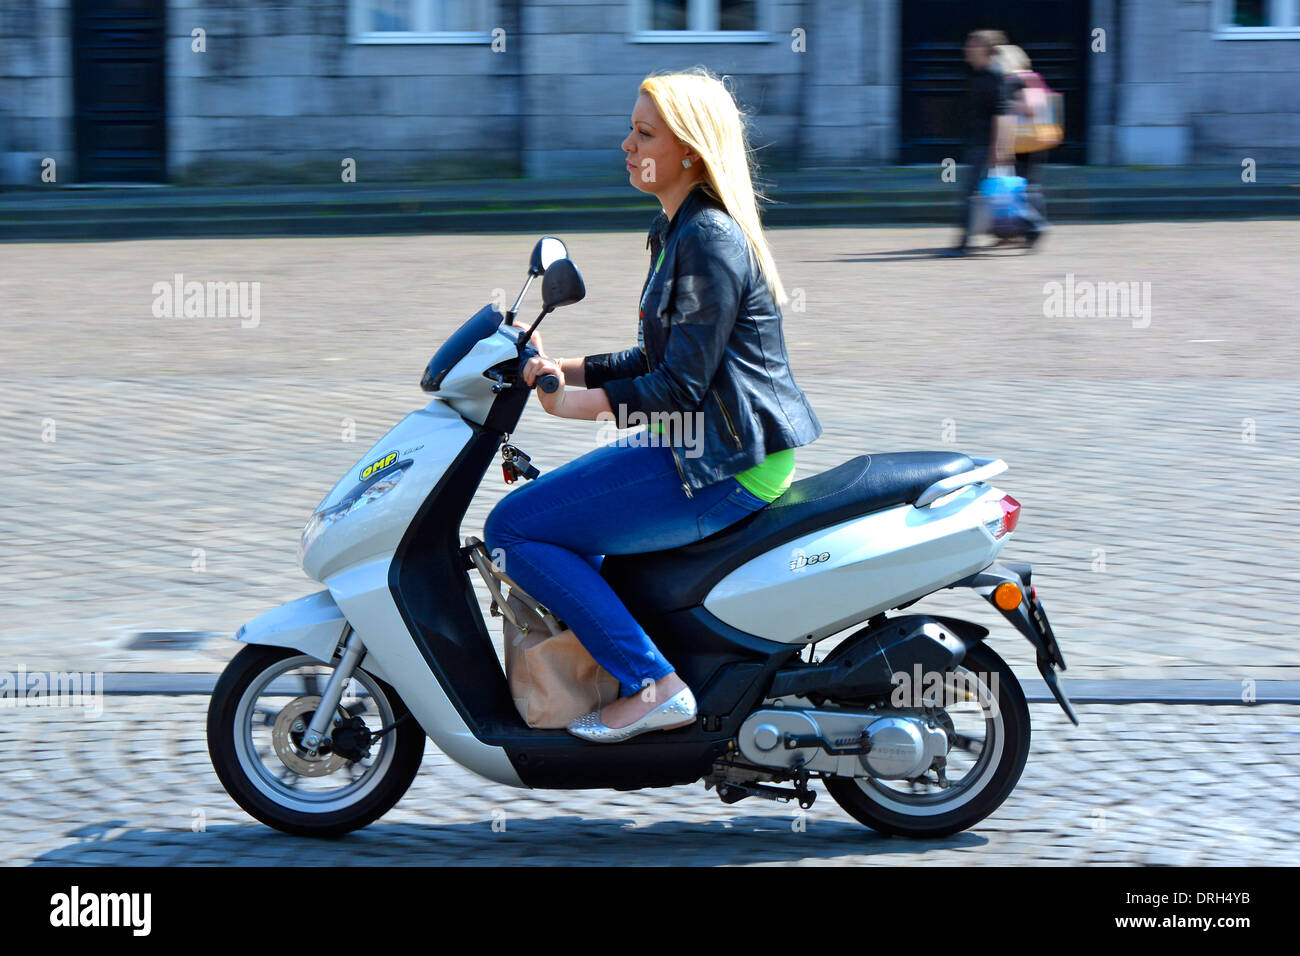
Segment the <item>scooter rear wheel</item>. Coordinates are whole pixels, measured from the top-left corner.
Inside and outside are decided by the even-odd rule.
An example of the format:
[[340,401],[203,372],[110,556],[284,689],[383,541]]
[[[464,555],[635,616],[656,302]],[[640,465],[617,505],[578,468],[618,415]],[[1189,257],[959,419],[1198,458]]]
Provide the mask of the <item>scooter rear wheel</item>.
[[927,778],[914,787],[910,782],[859,777],[826,777],[826,789],[842,808],[860,822],[884,834],[922,838],[941,837],[967,829],[997,810],[1018,783],[1030,749],[1030,716],[1024,693],[1009,666],[990,648],[980,642],[969,649],[958,671],[973,675],[991,695],[995,706],[977,705],[975,724],[982,718],[984,727],[982,739],[968,725],[958,728],[954,723],[956,708],[938,708],[935,716],[959,745],[950,749],[950,754],[969,755],[970,766],[960,779],[945,789]]
[[346,722],[359,718],[371,733],[397,724],[370,744],[370,754],[358,760],[340,753],[323,753],[314,758],[299,746],[302,730],[309,721],[331,668],[293,649],[248,645],[233,658],[216,685],[208,711],[207,730],[210,757],[219,780],[232,798],[253,817],[277,830],[297,835],[331,837],[364,827],[391,809],[410,787],[422,761],[426,736],[417,721],[407,718],[407,709],[392,686],[358,669],[341,704],[336,720]]

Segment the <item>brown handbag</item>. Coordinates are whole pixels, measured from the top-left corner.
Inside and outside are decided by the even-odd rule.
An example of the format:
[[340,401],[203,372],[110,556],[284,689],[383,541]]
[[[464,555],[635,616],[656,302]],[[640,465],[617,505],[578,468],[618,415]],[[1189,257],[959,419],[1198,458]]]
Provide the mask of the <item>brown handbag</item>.
[[532,728],[565,728],[575,719],[618,699],[619,682],[594,660],[570,628],[553,633],[530,599],[526,600],[512,587],[507,603],[514,613],[515,624],[508,617],[503,621],[505,670],[514,704],[525,722]]
[[[516,708],[528,726],[540,729],[562,729],[577,718],[617,699],[620,690],[617,679],[597,663],[571,630],[524,591],[492,563],[485,547],[478,538],[466,538],[470,556],[493,597],[492,611],[503,616],[505,673]],[[503,598],[501,587],[504,583],[510,589],[508,598]]]
[[1052,91],[1038,73],[1031,71],[1019,71],[1024,82],[1023,89],[1025,108],[1017,119],[1014,150],[1016,154],[1031,153],[1050,149],[1062,143],[1064,131],[1064,103],[1062,94]]

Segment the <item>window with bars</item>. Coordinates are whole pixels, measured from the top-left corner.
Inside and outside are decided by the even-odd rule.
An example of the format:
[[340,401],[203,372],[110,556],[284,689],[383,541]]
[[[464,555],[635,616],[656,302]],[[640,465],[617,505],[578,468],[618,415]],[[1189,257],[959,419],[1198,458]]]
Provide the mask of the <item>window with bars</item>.
[[764,41],[770,39],[764,27],[766,0],[632,0],[630,7],[632,18],[632,39],[647,42],[713,42]]
[[1300,39],[1300,0],[1215,0],[1215,36],[1220,39]]
[[495,21],[496,7],[494,0],[350,0],[350,33],[353,41],[381,43],[440,42],[485,42],[490,39],[493,28],[501,25]]

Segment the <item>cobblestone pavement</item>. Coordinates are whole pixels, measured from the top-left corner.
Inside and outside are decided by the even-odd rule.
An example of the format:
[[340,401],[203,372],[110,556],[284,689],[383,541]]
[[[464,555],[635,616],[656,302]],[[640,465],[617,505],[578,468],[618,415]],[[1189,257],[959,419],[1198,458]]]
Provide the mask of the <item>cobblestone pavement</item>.
[[[1294,619],[1300,574],[1298,370],[1294,344],[1296,221],[1060,226],[1035,256],[998,251],[956,262],[928,258],[954,237],[944,228],[773,230],[774,251],[794,300],[784,310],[793,368],[826,427],[822,439],[796,453],[802,477],[861,453],[937,447],[1006,458],[1011,469],[995,482],[1024,504],[1021,526],[1003,555],[1030,563],[1074,677],[1300,678]],[[512,302],[534,235],[0,245],[0,484],[0,670],[218,671],[237,648],[226,636],[261,611],[319,588],[296,569],[296,541],[306,517],[336,479],[402,416],[426,401],[417,384],[425,361],[446,335],[494,294]],[[1190,857],[1240,862],[1282,855],[1284,774],[1296,772],[1286,707],[1239,711],[1179,707],[1133,725],[1106,717],[1115,707],[1077,731],[1049,707],[1021,791],[989,825],[927,858],[994,860],[1001,851],[1102,859],[1152,859],[1190,831]],[[132,828],[111,840],[117,854],[257,852],[297,859],[299,843],[254,832],[221,793],[200,745],[201,720],[157,734],[149,715],[189,713],[195,701],[113,701],[105,725],[45,724],[33,712],[4,714],[1,789],[45,796],[0,803],[0,829],[31,833],[25,858],[89,859],[95,844],[69,844],[63,828],[127,820]],[[662,794],[495,795],[455,824],[420,808],[482,792],[429,749],[424,776],[398,810],[356,843],[373,851],[473,839],[489,805],[511,807],[519,826],[498,839],[503,859],[546,859],[558,825],[574,826],[596,857],[611,840],[653,857],[659,850],[620,821],[670,802]],[[822,800],[806,834],[789,834],[789,812],[749,801],[725,810],[699,788],[669,791],[674,807],[646,831],[685,836],[693,859],[776,861],[863,853],[856,826]],[[590,294],[545,322],[547,350],[569,356],[623,347],[635,339],[634,307],[648,257],[641,234],[566,235]],[[154,318],[155,285],[187,280],[261,283],[259,323],[244,329],[237,318]],[[1150,318],[1045,318],[1046,283],[1149,282]],[[514,438],[544,471],[594,447],[594,425],[550,419],[533,406]],[[1023,676],[1035,676],[1030,647],[972,595],[948,591],[917,606],[991,626],[993,644]],[[217,636],[189,651],[128,650],[127,640],[144,630],[208,631]],[[1162,799],[1192,805],[1222,786],[1223,824],[1201,813],[1175,827]],[[506,487],[489,477],[463,525],[473,535]],[[876,841],[867,856],[890,863],[913,858],[913,846]],[[102,747],[126,748],[140,760],[88,771]],[[192,806],[212,807],[207,834],[188,834]],[[56,825],[30,828],[52,799],[67,803]],[[1106,831],[1086,817],[1123,793]],[[7,738],[35,733],[40,761]],[[44,766],[54,767],[58,788],[34,782]],[[1091,763],[1105,760],[1110,782],[1094,782]],[[710,833],[749,834],[724,846]],[[103,730],[124,714],[123,734]]]
[[999,811],[969,831],[939,840],[914,841],[881,837],[844,814],[823,789],[810,811],[753,798],[728,807],[700,785],[630,793],[522,791],[482,781],[429,747],[422,771],[404,799],[382,820],[335,843],[290,837],[256,823],[228,798],[211,770],[204,740],[205,702],[200,698],[110,698],[101,717],[84,722],[79,711],[29,708],[8,712],[0,726],[0,774],[6,793],[0,863],[12,865],[347,864],[459,865],[636,863],[698,865],[744,864],[1011,865],[1034,861],[1047,864],[1300,865],[1300,738],[1289,707],[1163,707],[1151,704],[1085,708],[1076,730],[1053,705],[1033,706],[1033,748],[1019,786]]
[[[951,262],[916,257],[952,237],[937,229],[777,230],[772,237],[794,300],[785,312],[793,367],[825,425],[824,437],[796,453],[801,477],[865,452],[947,447],[1006,459],[1011,469],[996,482],[1024,504],[1021,526],[1003,554],[1030,562],[1070,664],[1068,676],[1295,678],[1299,670],[1292,618],[1300,579],[1298,364],[1293,346],[1296,221],[1060,227],[1037,256],[999,253]],[[6,244],[0,284],[0,374],[0,475],[8,492],[0,525],[0,661],[11,667],[186,671],[219,669],[236,648],[224,637],[261,611],[317,588],[296,569],[297,539],[307,516],[336,479],[401,417],[426,401],[417,383],[426,359],[451,330],[500,288],[511,301],[534,236]],[[568,236],[590,296],[544,323],[550,353],[570,356],[624,346],[636,337],[632,311],[647,256],[640,235]],[[154,319],[152,285],[177,273],[189,279],[262,282],[260,324],[245,330],[238,319]],[[1079,280],[1151,282],[1152,320],[1043,318],[1044,282]],[[533,406],[515,437],[544,471],[594,447],[595,425],[552,419]],[[988,624],[1015,666],[1029,662],[1030,647],[969,593],[946,592],[921,604]],[[128,651],[124,643],[144,630],[193,630],[220,635],[193,651]],[[507,487],[489,475],[462,526],[473,535]]]

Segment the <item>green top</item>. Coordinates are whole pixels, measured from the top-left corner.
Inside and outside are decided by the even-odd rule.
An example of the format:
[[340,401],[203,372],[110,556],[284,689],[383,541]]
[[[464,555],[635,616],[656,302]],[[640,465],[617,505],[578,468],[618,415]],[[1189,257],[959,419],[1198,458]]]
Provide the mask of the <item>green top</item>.
[[785,449],[769,455],[758,464],[735,475],[736,480],[757,496],[769,502],[776,500],[786,491],[792,482],[795,471],[794,454],[793,449]]
[[[776,500],[787,490],[793,479],[795,468],[793,449],[785,449],[769,455],[758,464],[735,475],[736,480],[744,487],[758,497],[768,502]],[[656,433],[662,434],[663,421],[654,421],[651,426]]]

